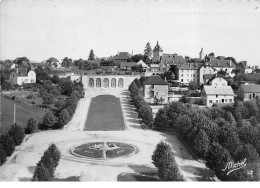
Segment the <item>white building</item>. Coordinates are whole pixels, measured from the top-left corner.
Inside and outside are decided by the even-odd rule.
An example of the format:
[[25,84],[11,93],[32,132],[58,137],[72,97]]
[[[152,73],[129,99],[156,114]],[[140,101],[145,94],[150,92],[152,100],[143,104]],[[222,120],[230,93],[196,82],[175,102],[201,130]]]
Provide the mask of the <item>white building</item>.
[[179,82],[187,85],[190,82],[199,82],[199,74],[198,70],[202,63],[182,63],[178,68],[178,80]]
[[36,83],[36,74],[34,70],[29,70],[31,71],[27,72],[28,70],[28,68],[15,68],[10,74],[9,79],[10,83],[12,83],[14,85],[21,85],[27,83]]
[[204,84],[204,75],[216,74],[215,73],[217,72],[215,68],[213,68],[210,64],[209,66],[206,62],[205,64],[200,66],[198,70],[199,74],[199,82],[200,86],[202,84]]
[[235,64],[230,60],[224,60],[214,59],[216,60],[211,60],[208,62],[207,63],[213,67],[217,71],[223,70],[224,71],[227,73],[227,76],[234,77],[235,75],[236,74],[232,73],[232,70],[236,68]]
[[231,87],[232,86],[224,86],[218,87],[210,85],[211,86],[205,85],[202,92],[202,99],[204,99],[204,102],[207,107],[211,107],[214,104],[223,104],[234,103],[234,93]]

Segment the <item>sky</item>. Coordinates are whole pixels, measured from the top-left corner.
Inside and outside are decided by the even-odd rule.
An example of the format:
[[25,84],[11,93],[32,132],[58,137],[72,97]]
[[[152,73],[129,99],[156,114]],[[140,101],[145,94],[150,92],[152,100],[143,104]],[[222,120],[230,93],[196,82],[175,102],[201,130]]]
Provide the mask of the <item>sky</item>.
[[116,55],[119,51],[128,51],[129,53],[138,54],[143,53],[146,43],[149,41],[153,49],[158,39],[164,53],[175,53],[193,58],[199,57],[199,53],[202,47],[207,55],[212,52],[217,56],[231,56],[235,58],[239,61],[246,60],[251,65],[260,65],[260,0],[256,1],[230,1],[226,2],[214,1],[178,1],[126,0],[122,1],[116,0],[100,1],[60,0],[2,0],[0,10],[0,60],[11,59],[25,56],[31,60],[38,61],[46,60],[51,57],[59,59],[66,57],[74,59],[87,59],[91,48],[97,57],[107,57],[112,55]]

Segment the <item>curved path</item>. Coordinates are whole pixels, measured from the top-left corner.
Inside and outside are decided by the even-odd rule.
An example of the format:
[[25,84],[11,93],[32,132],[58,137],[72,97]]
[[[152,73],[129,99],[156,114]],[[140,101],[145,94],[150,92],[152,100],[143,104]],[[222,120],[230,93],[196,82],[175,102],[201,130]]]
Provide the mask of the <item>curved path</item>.
[[[164,140],[171,144],[176,160],[181,170],[187,181],[211,181],[213,176],[213,172],[206,168],[204,163],[194,160],[190,154],[176,136],[149,130],[144,131],[140,125],[134,107],[129,104],[128,91],[98,91],[87,92],[86,97],[80,101],[73,118],[63,130],[47,131],[37,133],[32,135],[28,140],[24,142],[18,147],[16,147],[16,151],[0,169],[0,181],[30,181],[36,165],[47,148],[51,143],[55,143],[58,147],[62,154],[61,159],[55,173],[55,178],[66,178],[72,176],[80,176],[80,181],[117,181],[117,176],[122,173],[131,173],[156,172],[151,160],[151,156],[158,142]],[[126,127],[126,131],[80,131],[83,130],[91,98],[101,94],[111,94],[120,98]],[[94,142],[103,141],[125,142],[136,146],[140,149],[137,154],[124,158],[118,158],[105,161],[91,161],[73,156],[70,152],[71,148],[87,142]]]

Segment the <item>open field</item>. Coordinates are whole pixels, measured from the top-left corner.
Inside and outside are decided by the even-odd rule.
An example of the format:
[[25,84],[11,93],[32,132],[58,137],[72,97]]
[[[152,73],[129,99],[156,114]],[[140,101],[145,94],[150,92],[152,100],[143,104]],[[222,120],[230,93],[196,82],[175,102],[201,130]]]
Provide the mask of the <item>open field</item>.
[[[32,117],[38,120],[39,123],[43,122],[42,121],[42,119],[45,114],[45,112],[26,105],[20,103],[16,103],[16,121],[19,126],[25,127],[27,123],[28,119]],[[1,122],[0,131],[1,133],[4,132],[8,131],[12,124],[13,124],[14,118],[14,101],[10,100],[5,97],[1,97]]]
[[86,124],[85,125],[85,130],[98,131],[111,130],[124,130],[125,128],[120,101],[119,99],[111,95],[101,95],[94,98],[92,98],[90,106]]

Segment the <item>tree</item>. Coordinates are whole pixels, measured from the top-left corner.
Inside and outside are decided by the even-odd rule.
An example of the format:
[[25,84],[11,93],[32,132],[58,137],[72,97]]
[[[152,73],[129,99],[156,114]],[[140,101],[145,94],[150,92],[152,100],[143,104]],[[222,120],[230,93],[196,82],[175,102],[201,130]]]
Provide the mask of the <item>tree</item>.
[[38,165],[37,165],[35,170],[34,175],[32,179],[32,181],[50,181],[51,177],[51,175],[47,167],[46,167],[42,164]]
[[37,163],[37,166],[40,166],[41,165],[47,168],[51,177],[55,176],[54,175],[55,169],[55,163],[52,157],[50,156],[46,153],[45,152],[41,159],[38,165]]
[[63,109],[60,113],[58,119],[58,124],[59,128],[61,128],[68,123],[68,122],[70,118],[70,116],[67,110],[65,109]]
[[154,121],[154,128],[159,129],[168,128],[168,119],[167,112],[168,108],[167,107],[163,107],[165,108],[159,109],[159,110],[156,114]]
[[208,150],[210,142],[207,135],[204,130],[199,130],[199,131],[195,137],[195,138],[192,145],[193,145],[193,149],[195,150],[196,154],[198,154],[200,157],[205,158],[206,156],[206,154]]
[[31,67],[29,59],[25,57],[19,57],[17,58],[12,62],[18,65],[18,67],[26,68],[30,68]]
[[214,56],[215,58],[215,56],[214,52],[212,52],[208,55],[210,56]]
[[16,146],[21,144],[25,136],[24,129],[17,125],[18,124],[13,124],[15,125],[12,125],[9,131],[8,132],[8,133],[13,140],[15,145]]
[[51,144],[48,148],[46,152],[47,154],[48,152],[48,156],[49,156],[53,159],[55,168],[57,167],[60,159],[61,154],[56,145],[55,144]]
[[154,152],[153,153],[152,158],[153,164],[154,164],[156,168],[160,168],[162,165],[167,159],[167,157],[171,156],[172,155],[170,145],[167,143],[162,141],[158,143]]
[[138,110],[139,115],[142,119],[143,123],[144,123],[150,127],[151,127],[153,120],[152,112],[150,108],[149,110],[148,107],[141,106]]
[[0,145],[0,165],[2,165],[6,160],[6,154],[3,146],[2,145],[1,143]]
[[30,118],[27,123],[27,125],[25,129],[25,133],[28,134],[29,134],[37,132],[38,128],[38,121],[36,119],[32,118]]
[[179,102],[186,103],[190,103],[190,98],[187,97],[187,95],[183,95],[179,100]]
[[46,92],[42,97],[43,101],[44,106],[45,105],[49,105],[53,103],[55,98],[54,95]]
[[[58,66],[57,62],[59,62],[56,58],[52,57],[50,58],[46,61],[49,65],[51,67],[53,65],[55,65],[56,68]],[[56,65],[57,65],[57,66],[56,67]]]
[[0,135],[0,143],[4,149],[4,150],[6,154],[6,156],[10,156],[14,151],[15,147],[13,139],[7,134],[2,134],[4,135]]
[[199,87],[197,83],[198,82],[192,81],[190,82],[189,83],[189,89],[192,90],[197,90]]
[[93,61],[95,58],[94,52],[92,48],[90,51],[88,60]]
[[250,122],[253,127],[257,127],[258,123],[258,122],[255,116],[253,116],[250,121]]
[[47,128],[52,128],[55,123],[55,117],[52,112],[47,112],[43,118],[43,125]]
[[62,64],[62,67],[68,67],[72,66],[73,62],[74,61],[70,58],[66,57],[62,60],[61,66]]
[[144,56],[149,59],[151,59],[152,53],[152,49],[150,43],[148,42],[145,47],[144,52]]
[[59,77],[56,73],[55,75],[52,76],[51,80],[53,84],[59,84],[59,80],[60,82]]

